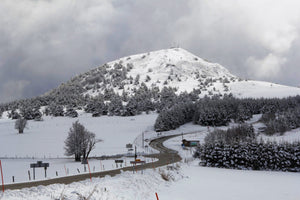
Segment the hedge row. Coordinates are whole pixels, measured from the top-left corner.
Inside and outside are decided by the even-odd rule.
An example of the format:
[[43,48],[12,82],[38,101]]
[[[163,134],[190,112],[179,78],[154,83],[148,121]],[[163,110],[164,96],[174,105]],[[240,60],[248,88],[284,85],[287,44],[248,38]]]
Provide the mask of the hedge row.
[[261,170],[287,171],[294,172],[300,172],[300,142],[289,144],[291,143],[277,143],[251,142],[244,142],[246,143],[234,144],[232,145],[219,143],[211,144],[206,144],[199,146],[194,156],[201,159],[200,165],[203,166],[236,169]]

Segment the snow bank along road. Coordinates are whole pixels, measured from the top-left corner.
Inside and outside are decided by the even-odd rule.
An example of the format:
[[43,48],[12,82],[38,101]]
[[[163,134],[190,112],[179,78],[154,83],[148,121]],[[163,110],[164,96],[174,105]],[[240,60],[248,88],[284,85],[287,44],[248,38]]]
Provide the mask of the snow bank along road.
[[[176,134],[178,135],[166,136],[155,139],[150,142],[150,146],[154,148],[159,151],[161,152],[158,154],[149,155],[149,157],[157,158],[159,160],[158,161],[151,163],[147,163],[143,165],[139,165],[135,166],[135,170],[139,171],[147,168],[151,168],[158,167],[177,162],[181,160],[181,158],[176,151],[169,149],[164,146],[163,145],[164,142],[169,139],[180,135],[182,134]],[[68,184],[73,182],[85,180],[90,178],[90,174],[80,174],[82,175],[78,175],[56,178],[46,180],[30,182],[5,185],[5,189],[18,189],[37,186],[42,185],[46,186],[47,185],[59,183],[57,184]],[[103,177],[107,175],[114,176],[121,173],[121,171],[132,171],[133,167],[132,166],[108,171],[92,173],[91,176],[94,177]]]

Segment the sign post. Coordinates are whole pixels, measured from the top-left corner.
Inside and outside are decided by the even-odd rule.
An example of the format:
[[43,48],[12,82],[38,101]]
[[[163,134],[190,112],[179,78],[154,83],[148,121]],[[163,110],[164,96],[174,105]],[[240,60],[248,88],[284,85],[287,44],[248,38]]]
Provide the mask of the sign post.
[[[138,159],[134,160],[136,161],[130,161],[130,165],[131,163],[133,167],[133,174],[135,170],[137,171],[135,168],[137,164],[141,164],[144,165],[145,163],[145,161],[142,161]],[[142,175],[143,173],[143,167],[142,169]]]
[[116,167],[118,168],[118,164],[119,162],[121,169],[122,167],[122,163],[125,161],[121,160],[115,160]]
[[47,173],[46,172],[48,166],[49,168],[49,163],[44,163],[41,161],[37,161],[37,163],[34,163],[30,164],[30,168],[33,168],[33,180],[35,180],[35,168],[39,168],[43,167],[45,171],[45,178],[47,177]]
[[82,164],[84,165],[84,172],[86,172],[86,166],[88,163],[87,159],[83,159],[81,163]]

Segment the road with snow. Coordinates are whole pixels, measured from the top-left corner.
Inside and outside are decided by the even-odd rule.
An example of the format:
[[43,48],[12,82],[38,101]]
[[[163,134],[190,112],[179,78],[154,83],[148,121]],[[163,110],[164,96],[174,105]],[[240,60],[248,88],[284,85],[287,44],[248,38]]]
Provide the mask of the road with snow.
[[50,179],[39,181],[20,183],[5,185],[5,189],[19,189],[39,186],[40,185],[44,185],[44,186],[58,183],[63,184],[71,184],[69,183],[85,180],[91,177],[104,177],[108,175],[110,176],[114,176],[121,173],[121,171],[134,171],[132,172],[143,170],[149,168],[154,168],[158,167],[177,162],[181,160],[181,158],[178,154],[178,152],[165,147],[163,143],[167,140],[178,136],[182,134],[178,134],[176,135],[166,136],[152,140],[149,145],[161,153],[157,154],[149,155],[149,157],[157,158],[159,161],[143,164],[145,165],[138,165],[134,167],[133,166],[107,171],[88,174],[83,174],[63,177]]

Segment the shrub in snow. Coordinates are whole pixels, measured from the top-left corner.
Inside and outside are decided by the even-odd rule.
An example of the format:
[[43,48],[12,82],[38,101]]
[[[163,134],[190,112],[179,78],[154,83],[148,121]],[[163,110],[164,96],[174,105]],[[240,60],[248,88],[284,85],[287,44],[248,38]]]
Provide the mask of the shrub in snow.
[[52,103],[46,108],[45,113],[47,116],[48,114],[53,116],[55,117],[60,116],[64,116],[64,110],[62,105],[58,105],[54,103]]
[[149,82],[151,80],[150,76],[147,75],[145,81],[145,82]]
[[38,110],[40,109],[34,109],[33,112],[33,119],[36,121],[42,121],[43,120],[42,117],[42,113]]
[[19,119],[21,117],[19,113],[14,110],[10,110],[12,111],[8,113],[8,117],[12,119]]
[[138,74],[135,79],[134,81],[134,85],[138,85],[139,84],[140,76],[139,74]]
[[122,98],[120,96],[116,95],[111,99],[111,101],[108,105],[108,115],[111,115],[122,116],[124,112],[124,108],[122,102]]
[[77,112],[74,108],[70,107],[68,107],[65,113],[65,117],[66,116],[74,118],[78,117],[78,113]]

